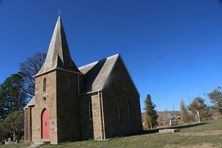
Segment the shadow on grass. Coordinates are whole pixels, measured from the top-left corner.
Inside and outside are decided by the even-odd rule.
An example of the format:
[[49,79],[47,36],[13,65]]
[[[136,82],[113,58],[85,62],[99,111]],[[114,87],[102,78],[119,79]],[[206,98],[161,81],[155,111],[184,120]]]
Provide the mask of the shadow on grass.
[[159,130],[166,129],[180,129],[192,127],[201,125],[208,124],[207,122],[203,122],[199,123],[195,123],[183,125],[171,126],[169,126],[157,128],[145,130],[140,134],[150,134],[159,132]]
[[140,135],[151,134],[159,132],[159,130],[164,129],[180,129],[192,127],[202,125],[209,124],[206,122],[203,122],[199,123],[195,123],[183,125],[171,126],[169,126],[157,128],[152,129],[144,130],[142,132],[130,134],[123,135],[118,137],[118,136],[107,139],[108,140],[116,138],[124,137],[128,137]]
[[[90,139],[88,140],[72,141],[75,143],[81,142],[82,141],[95,142],[95,143],[99,142],[103,142],[118,138],[125,137],[137,136],[140,135],[151,134],[159,132],[159,130],[164,129],[180,129],[192,127],[201,125],[208,124],[207,122],[203,122],[201,123],[195,123],[184,125],[172,126],[166,127],[154,128],[156,129],[143,130],[142,132],[131,134],[124,135],[117,137],[119,136],[114,137],[104,140],[99,141]],[[70,141],[71,142],[67,142],[61,143],[59,145],[60,147],[67,146],[66,144],[72,142]],[[49,145],[43,145],[43,147],[46,146],[44,147],[49,147],[53,145],[47,144]]]

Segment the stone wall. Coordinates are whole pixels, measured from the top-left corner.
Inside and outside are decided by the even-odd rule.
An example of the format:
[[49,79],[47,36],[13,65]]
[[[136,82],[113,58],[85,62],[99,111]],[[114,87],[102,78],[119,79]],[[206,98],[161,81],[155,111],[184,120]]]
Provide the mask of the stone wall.
[[[101,112],[100,107],[101,109],[100,102],[100,98],[98,92],[90,94],[81,96],[80,101],[81,99],[81,112],[82,138],[85,139],[94,139],[101,140],[103,136],[102,133],[102,125]],[[91,109],[89,109],[90,107],[91,105]],[[90,112],[91,110],[91,114]]]
[[[50,121],[50,143],[52,144],[56,144],[58,143],[57,126],[57,108],[56,110],[57,104],[57,99],[56,101],[57,95],[56,91],[57,93],[56,85],[57,87],[56,80],[57,76],[56,71],[54,71],[41,76],[40,76],[36,78],[35,93],[35,107],[33,107],[32,126],[32,135],[33,141],[37,141],[41,140],[41,118],[42,112],[45,108],[46,109],[49,111]],[[46,79],[46,92],[43,92],[43,83],[45,77]]]
[[106,138],[109,138],[115,136],[120,136],[133,134],[142,132],[142,123],[140,106],[139,95],[123,63],[121,59],[118,59],[118,60],[110,76],[111,76],[105,89],[102,93],[104,113],[105,127]]
[[32,141],[32,107],[29,107],[25,109],[24,114],[24,141]]
[[80,140],[81,138],[80,116],[80,103],[78,95],[79,95],[78,80],[78,75],[73,73],[62,71],[57,71],[57,112],[58,118],[57,116],[58,128],[58,138],[59,142],[69,141]]
[[[82,79],[81,75],[59,70],[53,71],[36,78],[35,93],[35,107],[26,109],[25,114],[25,139],[35,141],[41,140],[41,116],[44,109],[48,109],[50,116],[50,144],[56,144],[67,141],[73,141],[85,139],[96,139],[98,140],[118,136],[128,135],[138,133],[142,131],[142,127],[140,106],[139,95],[121,59],[119,58],[111,74],[104,90],[85,95],[79,94],[79,84],[82,85]],[[46,78],[46,92],[43,92],[43,82]],[[28,125],[32,125],[32,129]]]
[[93,131],[93,121],[91,117],[90,119],[89,113],[90,115],[89,105],[93,104],[91,102],[91,95],[85,95],[80,97],[80,106],[81,122],[81,135],[82,139],[93,139],[94,136],[92,135],[94,134]]

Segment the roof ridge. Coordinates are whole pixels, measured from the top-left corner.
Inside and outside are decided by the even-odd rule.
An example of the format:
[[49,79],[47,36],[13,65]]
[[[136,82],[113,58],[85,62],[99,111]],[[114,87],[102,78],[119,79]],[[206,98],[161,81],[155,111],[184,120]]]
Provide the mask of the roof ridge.
[[112,55],[101,59],[90,63],[85,65],[83,65],[77,68],[81,69],[85,68],[98,63],[100,61],[106,59],[110,59],[120,55],[119,53]]

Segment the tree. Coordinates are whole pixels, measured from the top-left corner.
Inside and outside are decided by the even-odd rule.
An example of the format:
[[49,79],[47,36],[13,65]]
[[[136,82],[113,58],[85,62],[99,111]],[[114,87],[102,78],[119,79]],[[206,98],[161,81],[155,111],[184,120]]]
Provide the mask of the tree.
[[4,81],[2,85],[1,83],[0,90],[0,120],[2,120],[10,113],[14,111],[22,111],[26,103],[26,93],[23,88],[24,82],[24,80],[22,76],[18,74],[13,74]]
[[204,114],[204,112],[208,111],[207,110],[207,106],[204,101],[205,100],[200,97],[196,97],[188,107],[188,108],[193,114],[197,115],[198,121],[199,122],[201,122],[201,119]]
[[155,127],[158,123],[157,120],[158,116],[156,111],[155,108],[155,104],[152,103],[151,97],[148,93],[146,100],[145,98],[145,109],[144,107],[145,113],[145,127],[147,128],[151,128]]
[[8,132],[6,128],[4,126],[3,121],[0,121],[0,144],[4,144],[4,140],[8,138],[7,135],[8,137]]
[[11,138],[12,141],[18,140],[22,134],[22,132],[21,132],[24,126],[24,117],[23,112],[19,111],[15,111],[11,113],[0,123],[0,141],[4,140],[8,138]]
[[7,111],[5,110],[6,102],[7,101],[5,97],[3,97],[5,94],[4,95],[5,91],[4,93],[0,84],[0,123],[1,121],[2,120],[6,117]]
[[181,99],[180,105],[180,109],[181,117],[182,121],[186,123],[187,122],[189,121],[189,114],[187,109],[184,103],[183,99]]
[[213,90],[212,92],[208,93],[208,96],[213,104],[214,104],[214,106],[222,115],[222,92],[220,87],[218,87],[218,88]]
[[38,72],[42,66],[45,60],[46,54],[44,53],[36,53],[32,56],[27,58],[26,61],[20,64],[20,74],[24,77],[25,83],[24,88],[27,93],[27,94],[29,97],[33,97],[34,95],[35,85],[35,81],[33,77]]

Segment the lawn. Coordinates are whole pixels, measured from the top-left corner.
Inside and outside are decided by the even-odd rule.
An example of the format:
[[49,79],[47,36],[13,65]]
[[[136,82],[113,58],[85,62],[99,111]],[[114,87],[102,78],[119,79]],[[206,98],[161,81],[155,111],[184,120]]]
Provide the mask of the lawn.
[[[57,145],[44,145],[40,147],[44,148],[56,148],[77,147],[92,148],[90,147],[101,148],[117,147],[122,148],[122,147],[137,148],[148,148],[160,148],[164,147],[169,148],[185,147],[190,148],[199,147],[203,148],[218,147],[222,147],[222,120],[219,120],[215,121],[211,121],[201,125],[181,129],[180,132],[174,133],[168,133],[162,134],[158,133],[148,134],[138,135],[126,137],[122,137],[110,139],[105,141],[91,141],[93,140],[88,141],[74,142],[65,143]],[[10,146],[4,146],[5,148],[9,147],[14,146],[12,145]],[[18,145],[17,146],[23,147],[26,145]]]

